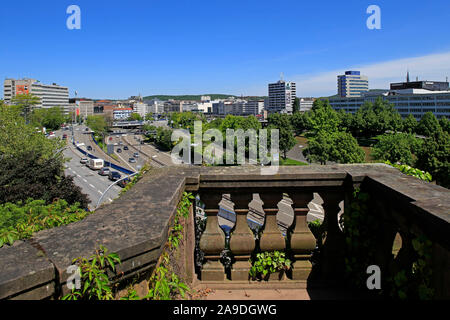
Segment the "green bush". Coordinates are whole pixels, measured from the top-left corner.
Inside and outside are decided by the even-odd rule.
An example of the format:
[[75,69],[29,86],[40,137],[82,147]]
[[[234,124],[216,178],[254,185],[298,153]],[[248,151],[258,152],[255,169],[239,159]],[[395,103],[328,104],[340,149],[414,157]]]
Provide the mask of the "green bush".
[[267,252],[257,253],[255,261],[254,260],[250,269],[249,274],[253,279],[260,278],[264,279],[272,273],[285,270],[285,271],[290,270],[291,266],[291,262],[286,256],[284,252],[275,251],[271,252]]
[[60,199],[51,204],[46,205],[44,200],[37,200],[29,199],[24,203],[20,202],[16,203],[7,203],[0,206],[0,248],[5,244],[11,245],[17,240],[22,240],[31,237],[35,232],[63,225],[80,220],[86,217],[90,212],[81,209],[77,203],[71,206],[64,200]]

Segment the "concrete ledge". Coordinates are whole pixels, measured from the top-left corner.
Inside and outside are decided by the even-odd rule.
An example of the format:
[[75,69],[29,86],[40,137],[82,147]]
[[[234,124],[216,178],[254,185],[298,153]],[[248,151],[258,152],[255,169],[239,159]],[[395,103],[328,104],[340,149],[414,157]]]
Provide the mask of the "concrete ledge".
[[46,258],[42,252],[36,249],[26,242],[18,241],[12,247],[6,246],[0,250],[0,264],[1,268],[0,279],[0,299],[10,298],[23,299],[44,299],[53,295],[55,291],[55,270],[53,264]]

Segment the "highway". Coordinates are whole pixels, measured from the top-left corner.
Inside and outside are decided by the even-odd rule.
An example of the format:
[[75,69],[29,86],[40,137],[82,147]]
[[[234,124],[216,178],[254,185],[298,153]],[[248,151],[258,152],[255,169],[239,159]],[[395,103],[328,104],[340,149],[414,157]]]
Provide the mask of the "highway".
[[[132,137],[135,135],[128,133],[121,135],[112,135],[107,137],[108,143],[114,144],[114,154],[123,162],[127,163],[127,166],[132,168],[133,171],[138,171],[150,160],[145,155],[139,152],[139,148],[135,149],[126,143],[125,138],[129,137],[134,140]],[[137,161],[134,163],[130,163],[128,159],[133,158]],[[135,157],[134,154],[135,152],[139,153],[139,157]],[[128,146],[128,150],[124,150],[124,146]],[[122,152],[117,152],[119,148]],[[137,140],[135,144],[138,144]]]
[[[86,157],[74,147],[71,142],[71,130],[65,131],[60,130],[55,132],[56,137],[62,137],[63,133],[68,134],[67,147],[64,151],[64,156],[69,160],[64,164],[65,168],[65,174],[74,177],[74,183],[82,189],[82,192],[86,194],[91,201],[89,208],[91,210],[95,209],[97,203],[103,194],[103,193],[113,182],[109,180],[107,176],[102,176],[98,174],[98,171],[91,170],[85,165],[80,163],[80,158]],[[118,196],[121,189],[118,185],[114,185],[103,198],[101,204],[112,202]]]

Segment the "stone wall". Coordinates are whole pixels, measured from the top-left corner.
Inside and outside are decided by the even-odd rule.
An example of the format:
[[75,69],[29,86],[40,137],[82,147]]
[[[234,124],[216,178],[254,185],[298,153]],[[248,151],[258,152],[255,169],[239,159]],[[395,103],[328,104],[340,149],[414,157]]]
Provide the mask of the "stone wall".
[[152,269],[161,254],[179,201],[184,191],[214,193],[252,192],[287,191],[292,189],[319,190],[323,191],[349,187],[365,183],[385,206],[402,204],[410,216],[415,227],[421,228],[435,243],[435,250],[441,254],[436,263],[435,283],[441,283],[440,296],[448,296],[450,238],[450,190],[404,175],[387,165],[355,165],[281,167],[277,175],[260,175],[259,167],[176,167],[155,169],[144,176],[140,182],[113,203],[103,206],[82,221],[36,233],[31,240],[17,242],[12,246],[5,245],[0,251],[0,299],[36,299],[57,298],[69,293],[66,284],[68,276],[66,269],[76,257],[88,257],[101,245],[118,254],[122,262],[115,274],[109,274],[112,281],[121,281]]

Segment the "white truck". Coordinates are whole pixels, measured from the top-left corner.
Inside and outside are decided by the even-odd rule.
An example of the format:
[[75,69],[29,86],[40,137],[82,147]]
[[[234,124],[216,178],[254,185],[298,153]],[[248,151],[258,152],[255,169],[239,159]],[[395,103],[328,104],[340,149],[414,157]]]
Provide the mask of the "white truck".
[[104,160],[102,159],[90,159],[88,163],[88,167],[93,170],[99,170],[104,167]]

